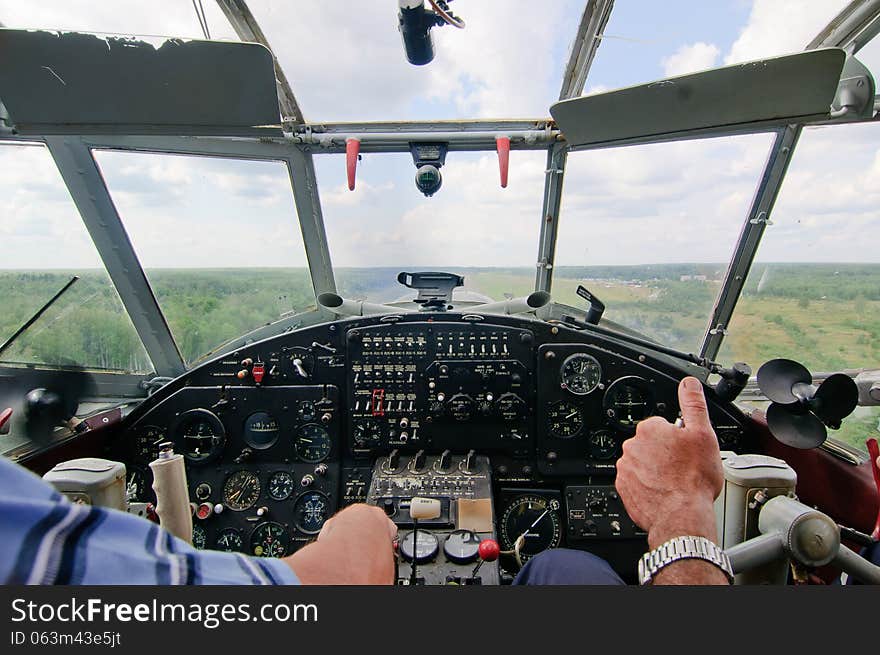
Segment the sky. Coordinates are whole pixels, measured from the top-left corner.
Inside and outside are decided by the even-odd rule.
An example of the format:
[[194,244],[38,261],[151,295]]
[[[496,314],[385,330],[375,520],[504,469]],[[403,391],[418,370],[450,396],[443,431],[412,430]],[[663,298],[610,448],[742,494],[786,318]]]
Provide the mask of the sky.
[[[557,99],[564,67],[583,7],[578,1],[457,0],[452,8],[468,22],[465,30],[435,29],[436,57],[426,68],[407,64],[396,25],[396,2],[248,1],[280,61],[308,121],[411,120],[548,116],[549,106]],[[557,265],[728,261],[773,140],[766,134],[571,154],[566,172],[557,256]],[[512,152],[509,188],[500,189],[496,153],[451,153],[443,168],[444,186],[432,199],[415,190],[410,155],[366,154],[359,165],[356,191],[348,192],[342,155],[316,155],[316,167],[331,255],[336,266],[535,266],[546,161],[545,152]],[[144,267],[302,266],[306,262],[286,170],[282,164],[101,151],[95,156]],[[800,50],[847,2],[843,0],[617,0],[584,92],[593,93],[731,63]],[[880,132],[875,124],[805,130],[757,257],[763,261],[880,261],[880,249],[862,235],[879,233]],[[4,245],[3,268],[89,267],[101,265],[48,153],[39,147],[1,146],[0,159],[0,240]],[[36,3],[0,0],[0,21],[8,27],[72,29],[109,33],[202,37],[190,0],[133,1],[47,0]],[[212,38],[236,38],[214,2],[204,2]],[[880,70],[880,48],[870,45],[861,59]]]

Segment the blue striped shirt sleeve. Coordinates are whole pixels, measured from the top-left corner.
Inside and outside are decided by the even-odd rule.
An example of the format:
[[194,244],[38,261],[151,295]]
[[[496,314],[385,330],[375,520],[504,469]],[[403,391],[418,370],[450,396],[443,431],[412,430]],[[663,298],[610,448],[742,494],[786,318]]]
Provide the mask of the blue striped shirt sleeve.
[[40,478],[5,458],[0,457],[0,579],[6,584],[149,585],[217,584],[236,585],[300,584],[297,577],[286,563],[276,559],[254,558],[241,554],[196,549],[145,519],[114,510],[71,503]]

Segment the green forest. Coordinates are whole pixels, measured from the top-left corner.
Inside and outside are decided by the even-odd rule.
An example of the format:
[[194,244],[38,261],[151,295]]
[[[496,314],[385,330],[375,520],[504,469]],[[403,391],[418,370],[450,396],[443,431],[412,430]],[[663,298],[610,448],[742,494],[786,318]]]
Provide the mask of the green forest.
[[[754,264],[719,356],[721,362],[746,361],[756,370],[763,361],[781,356],[799,360],[815,372],[880,366],[880,264]],[[117,294],[106,273],[94,270],[7,271],[0,272],[0,294],[5,308],[0,317],[0,341],[5,340],[75,274],[80,279],[1,356],[4,362],[51,364],[75,363],[92,369],[144,373],[153,369]],[[189,365],[203,359],[229,340],[285,316],[314,307],[314,297],[307,269],[147,269],[146,274],[181,352]],[[690,352],[698,350],[725,270],[723,264],[676,264],[672,265],[559,267],[554,270],[553,300],[570,305],[578,316],[585,306],[574,290],[582,283],[606,303],[605,317],[638,331],[659,342]],[[378,302],[398,300],[410,291],[396,283],[397,268],[344,268],[334,271],[341,295]],[[528,294],[534,287],[534,269],[519,268],[452,268],[465,277],[465,290],[495,299]],[[841,431],[844,440],[863,445],[865,430],[876,429],[880,413],[874,408],[862,410]]]

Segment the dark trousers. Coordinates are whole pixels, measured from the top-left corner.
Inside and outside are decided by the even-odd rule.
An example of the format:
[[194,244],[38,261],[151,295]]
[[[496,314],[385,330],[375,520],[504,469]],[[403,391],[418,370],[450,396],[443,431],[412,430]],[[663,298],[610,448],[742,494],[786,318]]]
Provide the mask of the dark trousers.
[[545,551],[529,559],[517,575],[513,584],[522,585],[620,585],[625,584],[605,560],[587,552],[560,548]]

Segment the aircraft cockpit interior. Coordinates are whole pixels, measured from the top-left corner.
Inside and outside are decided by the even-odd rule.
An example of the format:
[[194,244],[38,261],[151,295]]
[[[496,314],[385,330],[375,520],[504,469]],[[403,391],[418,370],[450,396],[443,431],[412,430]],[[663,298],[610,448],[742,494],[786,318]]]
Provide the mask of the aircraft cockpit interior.
[[[561,547],[601,556],[627,584],[637,584],[648,535],[629,515],[616,485],[617,462],[642,421],[655,417],[682,424],[678,385],[687,376],[701,381],[725,479],[715,505],[717,536],[739,584],[880,583],[880,568],[862,556],[880,540],[880,266],[875,243],[880,137],[875,127],[880,1],[813,3],[800,22],[762,51],[759,37],[785,16],[769,2],[727,2],[694,10],[689,33],[680,1],[664,9],[616,0],[556,3],[530,33],[528,3],[400,0],[359,13],[325,3],[221,0],[156,9],[74,17],[62,2],[40,9],[0,1],[0,256],[0,453],[39,475],[75,502],[105,505],[160,524],[196,548],[282,558],[313,542],[330,516],[355,503],[378,506],[398,528],[397,585],[506,585],[537,554]],[[509,112],[541,118],[496,118]]]

